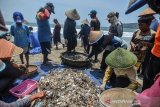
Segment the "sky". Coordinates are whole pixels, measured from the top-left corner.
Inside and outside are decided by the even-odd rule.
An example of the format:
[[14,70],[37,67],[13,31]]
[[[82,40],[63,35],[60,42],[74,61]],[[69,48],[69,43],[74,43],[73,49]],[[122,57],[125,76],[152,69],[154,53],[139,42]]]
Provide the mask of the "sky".
[[126,11],[128,6],[129,0],[0,0],[0,8],[3,14],[5,21],[13,21],[12,14],[13,16],[13,12],[17,11],[22,12],[22,13],[27,21],[30,22],[36,23],[35,17],[36,13],[40,7],[43,7],[47,2],[51,2],[54,4],[55,8],[55,13],[57,14],[51,15],[50,19],[50,23],[52,23],[53,18],[57,18],[61,24],[64,24],[65,18],[66,20],[65,11],[67,10],[76,8],[81,17],[80,20],[77,21],[77,24],[80,25],[82,20],[86,19],[87,18],[90,22],[90,18],[88,15],[90,11],[94,9],[95,10],[98,12],[97,16],[101,23],[101,26],[105,27],[109,25],[106,20],[105,20],[108,13],[112,11],[117,12],[119,12],[120,16],[120,18],[119,18],[122,22],[123,23],[136,23],[138,18],[137,16],[148,6],[145,6],[131,13],[132,14],[125,15],[125,11]]

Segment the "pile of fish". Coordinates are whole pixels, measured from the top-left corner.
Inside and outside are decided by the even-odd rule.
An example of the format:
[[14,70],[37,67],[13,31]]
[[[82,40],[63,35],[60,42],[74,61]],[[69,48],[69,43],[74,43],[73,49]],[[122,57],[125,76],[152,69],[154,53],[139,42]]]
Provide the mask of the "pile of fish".
[[88,76],[81,71],[79,71],[75,69],[64,69],[63,71],[53,72],[52,72],[47,76],[46,76],[40,80],[39,84],[40,90],[46,90],[47,92],[47,94],[45,98],[36,102],[36,103],[35,107],[99,107],[97,92],[97,88],[93,82],[88,78]]
[[85,54],[72,53],[68,53],[63,55],[65,56],[63,57],[70,59],[70,60],[83,61],[87,60],[87,56],[83,55]]

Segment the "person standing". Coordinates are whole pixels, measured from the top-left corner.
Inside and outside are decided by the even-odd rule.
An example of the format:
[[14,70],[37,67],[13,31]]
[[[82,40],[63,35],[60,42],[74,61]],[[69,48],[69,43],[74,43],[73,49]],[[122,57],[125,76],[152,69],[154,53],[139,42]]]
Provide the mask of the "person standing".
[[89,46],[90,48],[89,43],[88,36],[89,38],[90,28],[89,23],[87,19],[83,20],[82,23],[83,25],[79,34],[80,35],[79,38],[82,38],[84,49],[87,54],[89,54]]
[[77,36],[76,25],[76,21],[74,20],[79,20],[80,18],[79,14],[76,9],[72,9],[67,11],[66,10],[65,14],[67,17],[65,21],[64,26],[63,32],[65,41],[67,45],[67,51],[75,51],[75,47],[77,46]]
[[[91,19],[92,19],[90,23],[91,32],[92,31],[100,31],[100,21],[98,19],[96,15],[97,15],[97,11],[95,10],[90,11],[90,15],[89,13]],[[91,45],[92,47],[92,49],[88,57],[88,58],[92,58],[92,56],[95,56],[94,62],[97,62],[98,60],[98,50],[96,50],[100,48],[98,44],[96,43],[95,43]]]
[[131,47],[131,51],[137,56],[138,60],[137,64],[136,65],[136,66],[139,72],[142,67],[142,71],[141,73],[142,77],[145,72],[145,68],[146,69],[150,58],[151,50],[153,46],[155,35],[157,33],[149,28],[152,20],[152,18],[148,17],[140,17],[138,20],[139,29],[135,32],[134,33],[130,43]]
[[29,63],[29,30],[28,25],[27,27],[24,23],[23,25],[23,19],[24,21],[22,13],[18,12],[14,12],[13,14],[13,18],[15,23],[12,24],[10,30],[11,35],[14,36],[14,44],[17,46],[22,48],[23,49],[23,53],[21,54],[20,55],[20,59],[22,64],[24,64],[23,55],[24,53],[26,60],[26,64],[28,67]]
[[48,54],[52,53],[51,52],[51,32],[49,22],[50,16],[52,12],[54,15],[54,5],[51,3],[46,3],[46,6],[44,8],[40,8],[36,15],[36,17],[38,28],[38,38],[41,46],[43,57],[43,64],[46,65],[49,60],[48,58]]
[[60,35],[61,37],[60,33],[61,29],[61,25],[59,23],[57,19],[54,19],[53,21],[55,25],[55,27],[53,33],[53,39],[55,46],[56,44],[56,49],[58,49],[58,42],[62,44],[63,47],[64,49],[64,43],[63,45],[61,41],[61,39]]

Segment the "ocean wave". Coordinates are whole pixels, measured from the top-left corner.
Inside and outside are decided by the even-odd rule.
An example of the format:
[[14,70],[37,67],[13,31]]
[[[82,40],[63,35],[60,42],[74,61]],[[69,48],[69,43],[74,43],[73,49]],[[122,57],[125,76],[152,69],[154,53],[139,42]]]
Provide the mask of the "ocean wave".
[[[133,33],[134,32],[123,32],[123,36],[121,37],[128,38],[128,37],[131,38],[133,34]],[[33,32],[37,32],[38,28],[37,27],[33,27]],[[103,31],[104,34],[108,34],[108,31]],[[63,27],[61,30],[61,35],[63,35]],[[8,29],[10,29],[10,25],[6,25]],[[51,31],[52,33],[54,28],[52,27],[51,27]],[[80,29],[76,29],[78,33],[80,30]]]

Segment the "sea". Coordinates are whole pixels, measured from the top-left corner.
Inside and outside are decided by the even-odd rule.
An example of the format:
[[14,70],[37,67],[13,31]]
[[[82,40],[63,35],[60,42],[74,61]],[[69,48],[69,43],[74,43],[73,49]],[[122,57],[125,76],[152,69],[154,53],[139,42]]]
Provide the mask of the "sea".
[[[132,35],[133,37],[133,32],[134,32],[138,29],[135,27],[125,27],[127,28],[123,28],[123,34],[122,39],[123,39],[127,42],[128,46],[131,39]],[[108,33],[108,27],[101,27],[101,29],[105,35],[106,34]],[[33,28],[33,32],[37,32],[37,28],[36,24],[30,24],[27,26],[32,26]],[[63,28],[62,26],[61,33],[61,37],[63,40]],[[77,31],[78,33],[80,31],[80,27],[78,25],[76,29]],[[51,32],[53,32],[54,26],[55,25],[51,25]],[[6,25],[9,30],[11,25],[11,24],[8,24]]]

